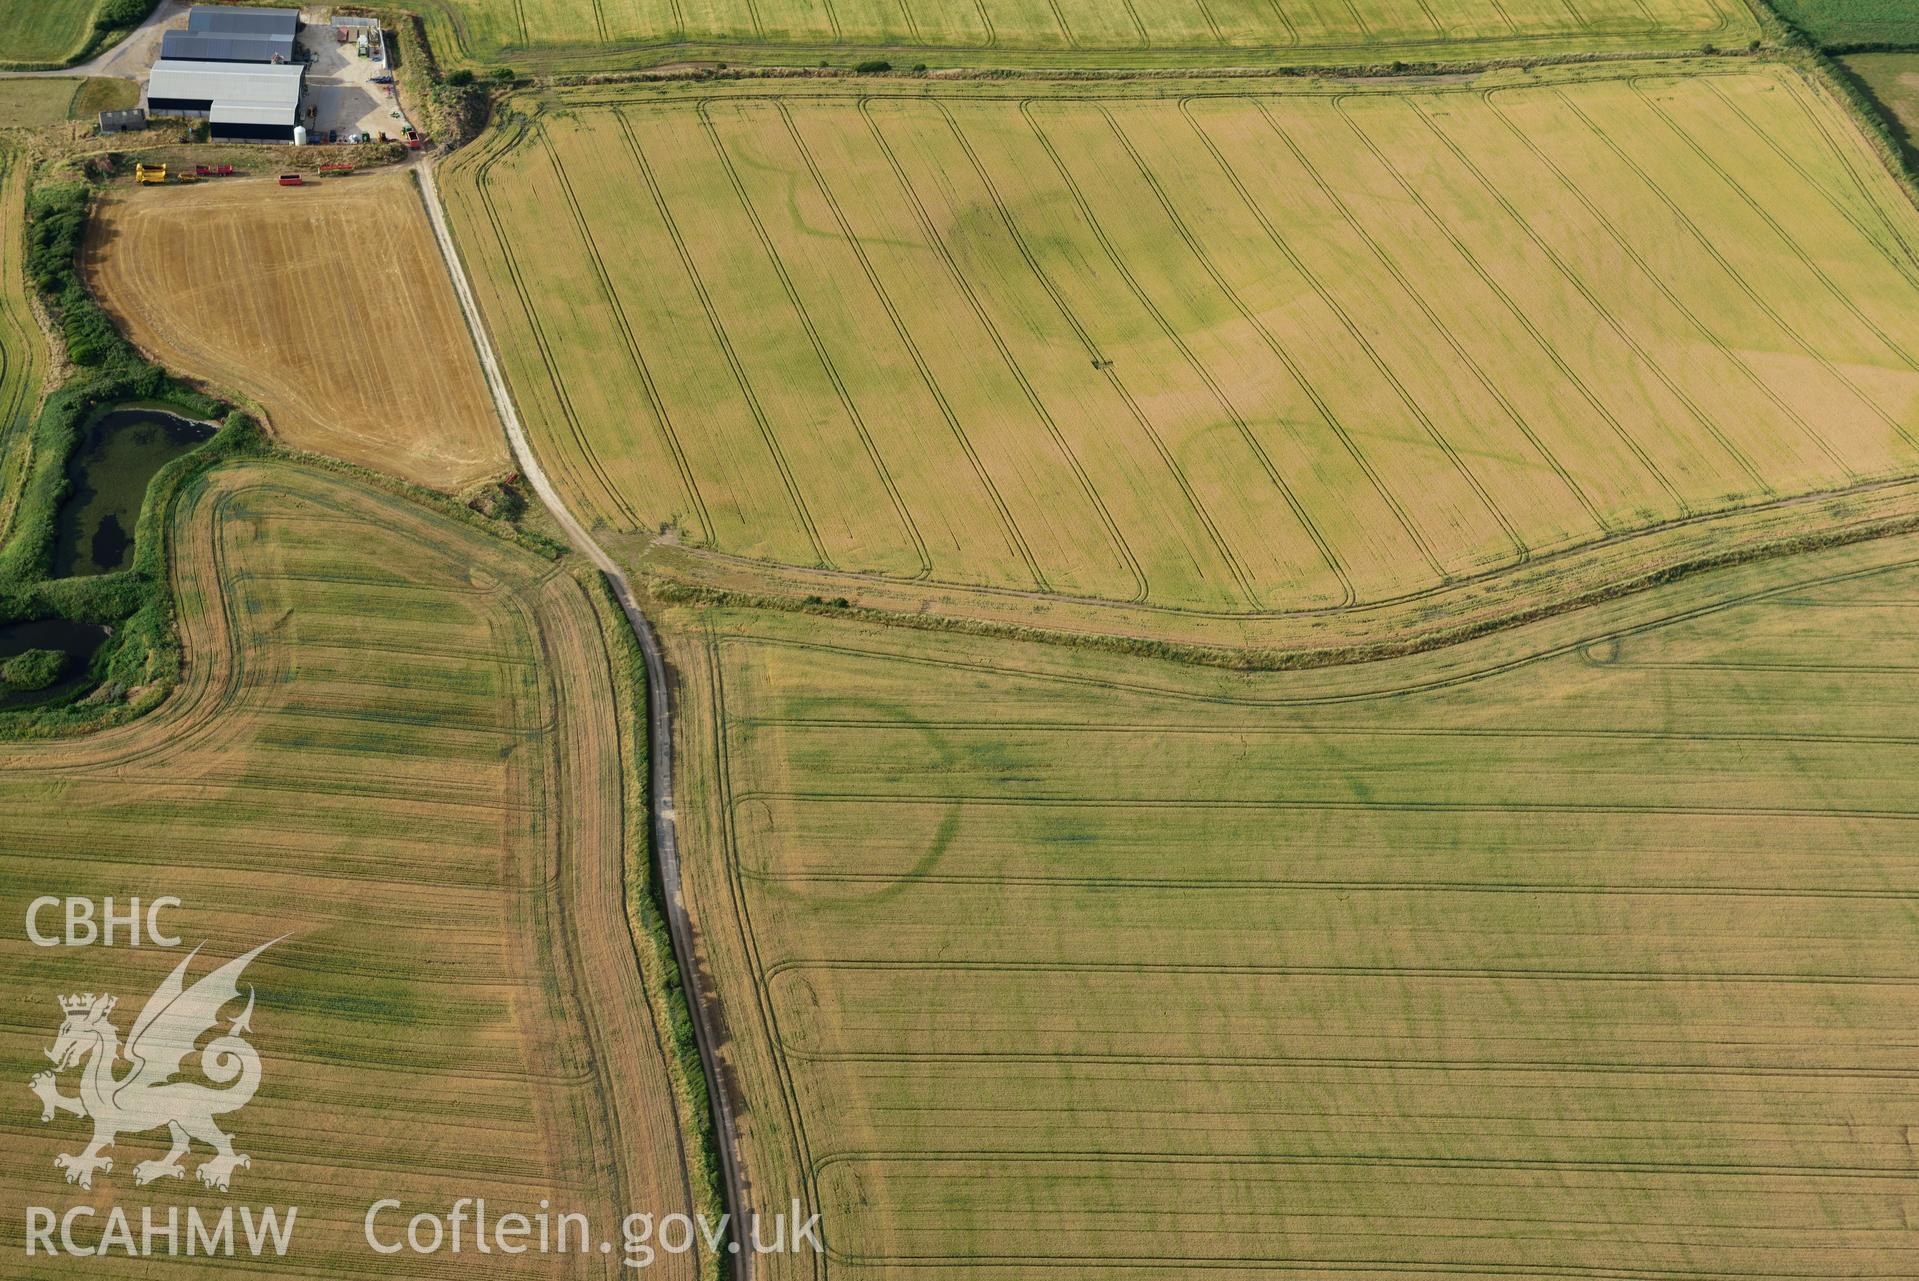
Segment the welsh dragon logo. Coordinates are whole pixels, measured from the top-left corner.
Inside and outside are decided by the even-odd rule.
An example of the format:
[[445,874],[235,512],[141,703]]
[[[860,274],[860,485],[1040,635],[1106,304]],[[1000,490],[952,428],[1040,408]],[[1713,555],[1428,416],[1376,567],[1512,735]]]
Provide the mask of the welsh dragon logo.
[[[149,998],[134,1023],[124,1048],[111,1018],[118,998],[90,993],[59,998],[64,1018],[54,1045],[46,1053],[56,1069],[36,1075],[29,1084],[43,1104],[43,1123],[64,1112],[93,1120],[93,1140],[81,1154],[60,1154],[54,1162],[69,1182],[90,1190],[95,1172],[111,1172],[114,1159],[103,1154],[120,1135],[168,1128],[172,1147],[162,1159],[138,1162],[133,1171],[136,1185],[186,1176],[182,1161],[195,1141],[213,1148],[214,1155],[196,1168],[197,1178],[208,1188],[227,1191],[235,1169],[250,1166],[250,1158],[235,1152],[232,1139],[214,1119],[242,1108],[253,1098],[262,1077],[260,1056],[248,1040],[254,993],[248,987],[246,1008],[198,1052],[201,1072],[215,1087],[176,1078],[201,1037],[218,1026],[221,1010],[240,997],[239,976],[272,942],[230,961],[188,987],[185,974],[199,949],[188,955]],[[56,1076],[84,1063],[77,1098],[60,1094]],[[123,1056],[129,1067],[122,1075],[117,1069]]]

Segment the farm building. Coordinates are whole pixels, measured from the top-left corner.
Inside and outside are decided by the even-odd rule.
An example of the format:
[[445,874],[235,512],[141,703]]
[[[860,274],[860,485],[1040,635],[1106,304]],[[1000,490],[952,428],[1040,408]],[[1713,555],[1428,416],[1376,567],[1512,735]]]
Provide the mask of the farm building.
[[294,61],[295,36],[291,35],[260,35],[170,30],[163,34],[160,57],[165,60],[252,63],[289,63]]
[[256,37],[295,37],[299,28],[298,12],[294,9],[232,6],[197,6],[189,12],[188,33]]
[[303,64],[261,64],[163,60],[155,63],[148,82],[146,108],[150,115],[207,118],[211,138],[220,141],[293,141],[302,93],[305,69]]
[[145,104],[150,114],[208,119],[210,136],[219,141],[293,141],[303,87],[304,65],[296,59],[295,44],[300,22],[295,10],[200,5],[190,11],[187,30],[167,32],[149,80]]
[[144,130],[147,126],[145,111],[135,108],[122,110],[107,110],[99,113],[99,132],[103,135],[114,134],[129,131]]

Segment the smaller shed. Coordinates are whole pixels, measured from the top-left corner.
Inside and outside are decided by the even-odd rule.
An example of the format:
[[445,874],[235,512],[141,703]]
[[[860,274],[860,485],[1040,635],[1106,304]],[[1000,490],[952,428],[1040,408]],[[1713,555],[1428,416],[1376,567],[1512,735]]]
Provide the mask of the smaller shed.
[[146,111],[136,108],[130,109],[103,111],[99,113],[99,133],[103,135],[147,129]]

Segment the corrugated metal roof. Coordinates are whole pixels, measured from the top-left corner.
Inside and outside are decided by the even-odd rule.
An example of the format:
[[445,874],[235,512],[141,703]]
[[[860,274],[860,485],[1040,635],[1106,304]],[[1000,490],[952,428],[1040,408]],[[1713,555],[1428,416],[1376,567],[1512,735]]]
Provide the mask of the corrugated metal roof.
[[248,124],[293,126],[296,122],[294,115],[287,107],[221,102],[216,102],[210,110],[208,119],[212,125],[231,124]]
[[293,110],[298,107],[304,72],[303,66],[160,60],[154,64],[148,84],[148,98],[167,100],[207,100],[217,105],[249,105]]
[[283,35],[292,36],[297,32],[298,15],[297,10],[231,6],[199,6],[189,12],[188,31],[227,34]]
[[272,63],[276,56],[282,62],[293,62],[295,39],[289,35],[243,35],[169,30],[162,37],[161,58],[183,60]]

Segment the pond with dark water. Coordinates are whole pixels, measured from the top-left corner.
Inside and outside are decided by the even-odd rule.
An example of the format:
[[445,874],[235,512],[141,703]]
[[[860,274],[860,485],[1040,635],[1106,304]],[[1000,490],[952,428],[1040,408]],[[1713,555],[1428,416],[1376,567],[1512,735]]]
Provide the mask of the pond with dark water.
[[134,533],[147,489],[155,475],[170,462],[192,451],[215,434],[215,426],[149,407],[123,406],[99,414],[88,423],[66,469],[74,487],[59,513],[53,575],[58,578],[89,576],[125,569],[132,564]]
[[48,650],[64,653],[65,659],[57,679],[43,688],[30,690],[14,688],[0,679],[0,711],[41,705],[57,701],[72,694],[87,684],[93,658],[109,635],[109,629],[99,625],[56,619],[0,625],[0,669],[10,660],[31,651]]

